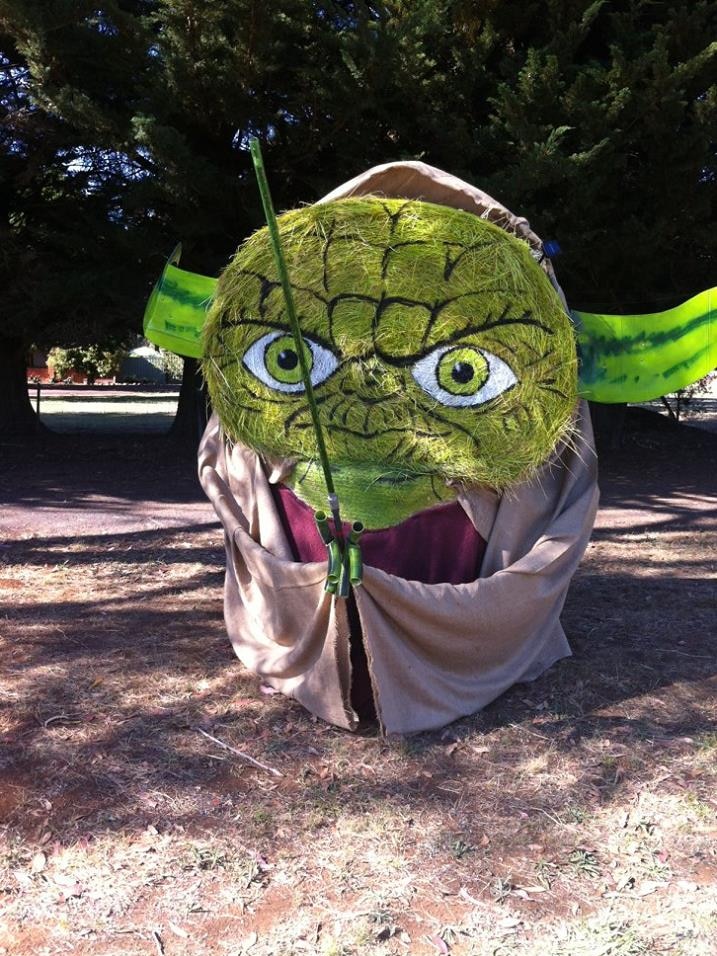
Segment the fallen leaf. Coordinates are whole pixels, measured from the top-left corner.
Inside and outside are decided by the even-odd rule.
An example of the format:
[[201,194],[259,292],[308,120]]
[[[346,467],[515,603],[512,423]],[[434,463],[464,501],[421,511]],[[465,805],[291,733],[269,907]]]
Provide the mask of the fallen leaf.
[[644,897],[650,895],[667,884],[665,882],[649,881],[644,881],[636,888],[635,895],[638,897]]
[[449,956],[450,950],[447,944],[443,938],[437,935],[429,937],[429,940],[440,954],[443,956]]
[[45,869],[47,862],[47,858],[45,852],[40,851],[32,858],[30,870],[34,873],[40,873]]
[[470,903],[477,906],[481,905],[480,901],[470,894],[466,888],[462,887],[458,895],[465,900]]
[[461,890],[461,881],[457,878],[450,878],[450,877],[437,883],[436,887],[442,896],[449,896],[456,895]]
[[72,898],[76,898],[81,897],[85,890],[84,886],[76,881],[72,884],[62,888],[62,895],[66,901]]
[[73,875],[61,872],[57,872],[52,877],[53,882],[60,887],[68,887],[73,886],[77,881]]
[[624,873],[619,878],[616,883],[616,891],[618,892],[625,888],[631,888],[634,884],[634,877],[628,873]]
[[181,938],[185,939],[189,938],[189,934],[183,929],[172,922],[168,922],[168,926],[171,931],[177,936]]

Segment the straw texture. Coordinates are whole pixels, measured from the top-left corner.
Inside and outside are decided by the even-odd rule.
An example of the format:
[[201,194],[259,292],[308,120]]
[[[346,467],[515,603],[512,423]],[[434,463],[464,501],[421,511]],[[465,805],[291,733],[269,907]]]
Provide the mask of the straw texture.
[[[394,524],[417,510],[453,496],[456,484],[505,489],[531,476],[569,433],[576,402],[576,361],[574,332],[557,294],[524,241],[467,212],[422,201],[365,197],[343,199],[286,213],[279,218],[279,228],[335,479],[348,519],[361,518],[370,528]],[[316,444],[266,229],[247,240],[220,278],[206,328],[204,369],[214,406],[227,436],[265,455],[291,457],[298,463],[291,480],[297,493],[314,506],[324,504],[323,486],[315,466]]]

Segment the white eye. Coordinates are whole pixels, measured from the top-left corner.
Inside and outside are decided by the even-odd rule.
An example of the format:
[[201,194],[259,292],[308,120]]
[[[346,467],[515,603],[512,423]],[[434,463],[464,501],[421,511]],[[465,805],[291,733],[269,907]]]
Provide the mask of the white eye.
[[[243,364],[262,383],[275,390],[286,393],[302,393],[304,389],[299,358],[293,336],[283,331],[275,331],[264,335],[253,343],[247,350],[243,357]],[[303,336],[304,351],[312,385],[316,386],[328,378],[337,369],[339,362],[333,352],[308,338]]]
[[415,380],[424,391],[443,405],[458,408],[481,405],[497,397],[517,384],[518,379],[506,362],[486,350],[464,345],[439,346],[414,364],[411,371]]

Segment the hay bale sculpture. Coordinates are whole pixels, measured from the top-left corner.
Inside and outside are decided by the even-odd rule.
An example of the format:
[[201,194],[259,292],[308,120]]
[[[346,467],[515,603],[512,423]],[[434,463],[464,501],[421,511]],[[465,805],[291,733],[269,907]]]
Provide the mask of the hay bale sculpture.
[[[261,229],[242,245],[217,282],[168,266],[147,308],[147,336],[183,354],[201,355],[214,413],[199,449],[200,479],[226,531],[225,618],[235,652],[250,670],[327,721],[353,730],[361,719],[377,718],[384,732],[409,733],[442,726],[487,704],[516,682],[531,680],[570,651],[559,618],[570,580],[589,540],[597,504],[596,459],[586,402],[580,397],[611,388],[619,401],[627,400],[625,368],[642,398],[658,365],[643,334],[640,349],[610,317],[570,315],[542,243],[527,224],[478,189],[422,163],[395,163],[369,170],[319,202],[279,216],[278,232],[301,336],[292,327],[269,229]],[[579,381],[575,322],[582,326],[584,380]],[[330,520],[339,502],[343,523]]]

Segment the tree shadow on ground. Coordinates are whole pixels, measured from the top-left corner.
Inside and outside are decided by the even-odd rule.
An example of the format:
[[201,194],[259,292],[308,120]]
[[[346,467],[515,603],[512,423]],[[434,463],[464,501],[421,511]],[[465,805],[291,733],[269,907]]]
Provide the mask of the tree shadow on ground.
[[[296,703],[264,691],[233,657],[222,621],[223,554],[219,532],[202,524],[126,534],[51,535],[18,542],[2,553],[1,575],[19,583],[2,612],[5,681],[0,816],[17,831],[33,836],[49,831],[59,841],[72,841],[80,831],[137,831],[164,821],[189,829],[227,831],[269,840],[277,800],[299,827],[318,827],[378,804],[404,816],[441,809],[448,835],[468,816],[476,826],[522,818],[558,829],[568,810],[584,803],[607,806],[638,780],[649,783],[663,772],[662,762],[715,732],[714,585],[707,574],[708,560],[685,545],[651,556],[629,524],[598,535],[572,585],[563,620],[575,653],[532,684],[516,686],[484,711],[441,730],[405,740],[382,740],[373,730],[355,736],[317,722]],[[659,464],[654,459],[606,476],[608,507],[643,510],[666,498],[675,485],[655,489],[641,479]],[[669,529],[691,539],[706,517],[666,506],[656,538]],[[278,777],[211,743],[201,729],[279,771]],[[698,495],[708,486],[704,466],[702,477],[678,488]],[[631,494],[620,495],[624,480]]]
[[[450,807],[467,787],[476,806],[483,800],[501,818],[516,812],[559,815],[597,790],[603,802],[613,799],[659,750],[712,731],[714,665],[706,626],[678,648],[669,625],[657,616],[650,632],[630,626],[636,595],[659,608],[669,587],[675,614],[710,617],[710,583],[696,579],[681,591],[666,581],[635,582],[629,574],[609,576],[586,568],[577,578],[564,617],[576,656],[556,666],[534,684],[517,686],[481,713],[441,731],[391,743],[372,734],[356,737],[318,723],[292,700],[262,694],[257,681],[232,657],[221,618],[221,552],[204,545],[187,551],[195,563],[171,563],[171,581],[157,580],[152,571],[157,541],[153,535],[143,563],[135,535],[130,570],[145,576],[139,589],[134,578],[126,592],[21,606],[9,615],[13,644],[5,664],[11,696],[3,753],[4,818],[22,830],[51,829],[58,839],[69,838],[79,825],[92,830],[143,829],[161,813],[183,827],[222,828],[239,803],[256,817],[269,810],[278,792],[298,817],[311,811],[330,818],[340,806],[359,811],[373,800],[413,813],[432,806]],[[616,781],[612,763],[604,780],[595,745],[616,735],[633,762]],[[555,776],[536,793],[528,780],[537,756],[563,755],[572,772]],[[198,733],[201,728],[282,772],[277,780],[223,751]],[[473,752],[487,739],[490,757]]]
[[109,437],[45,434],[42,439],[0,444],[0,498],[5,508],[32,508],[54,506],[59,502],[69,509],[76,507],[98,508],[98,500],[105,496],[116,500],[123,499],[130,505],[142,501],[178,503],[204,502],[204,496],[196,475],[196,449],[190,444],[175,442],[165,436],[115,436]]

